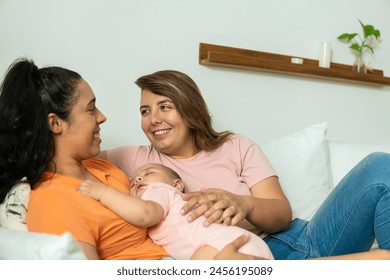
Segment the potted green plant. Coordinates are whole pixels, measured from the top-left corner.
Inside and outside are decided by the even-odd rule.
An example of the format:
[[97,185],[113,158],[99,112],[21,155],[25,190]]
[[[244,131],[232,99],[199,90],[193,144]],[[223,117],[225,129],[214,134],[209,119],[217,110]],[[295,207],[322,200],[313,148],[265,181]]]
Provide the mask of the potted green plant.
[[353,65],[353,71],[361,73],[366,73],[367,69],[364,60],[364,52],[369,51],[374,55],[374,49],[377,43],[380,39],[380,31],[372,25],[367,25],[363,24],[361,20],[358,20],[362,28],[363,32],[363,36],[356,33],[344,33],[336,38],[342,41],[347,43],[351,43],[350,48],[354,51],[355,55],[355,61]]

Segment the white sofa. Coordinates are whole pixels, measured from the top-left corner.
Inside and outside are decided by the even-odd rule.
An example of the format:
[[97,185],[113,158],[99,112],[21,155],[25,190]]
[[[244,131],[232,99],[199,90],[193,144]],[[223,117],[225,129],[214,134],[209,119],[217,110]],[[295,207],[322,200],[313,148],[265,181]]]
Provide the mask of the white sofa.
[[[370,153],[377,151],[390,152],[390,139],[368,143],[341,142],[328,140],[326,136],[327,130],[327,123],[316,124],[261,146],[277,173],[283,188],[291,203],[295,217],[310,219],[331,190],[354,165]],[[70,234],[66,233],[60,236],[27,232],[25,221],[30,189],[29,184],[21,184],[15,186],[9,197],[0,207],[0,259],[81,259],[85,258],[80,248]]]

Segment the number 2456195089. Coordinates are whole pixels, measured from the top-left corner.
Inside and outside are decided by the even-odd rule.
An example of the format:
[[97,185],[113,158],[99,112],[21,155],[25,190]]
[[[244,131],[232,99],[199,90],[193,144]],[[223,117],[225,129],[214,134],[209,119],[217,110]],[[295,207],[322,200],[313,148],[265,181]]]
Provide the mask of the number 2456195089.
[[209,270],[210,275],[238,275],[236,276],[243,275],[269,275],[273,272],[273,268],[271,267],[254,267],[256,266],[250,267],[243,266],[239,266],[237,267],[210,267]]

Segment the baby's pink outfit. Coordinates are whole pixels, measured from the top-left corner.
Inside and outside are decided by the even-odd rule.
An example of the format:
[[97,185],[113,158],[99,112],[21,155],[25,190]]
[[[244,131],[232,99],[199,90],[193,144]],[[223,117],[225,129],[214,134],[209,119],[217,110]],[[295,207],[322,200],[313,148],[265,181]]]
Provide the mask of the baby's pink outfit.
[[155,226],[149,229],[149,235],[155,243],[164,247],[167,252],[177,259],[190,259],[196,249],[200,248],[201,246],[208,245],[218,250],[220,250],[235,239],[244,234],[250,234],[250,239],[247,244],[240,248],[240,252],[273,260],[273,256],[266,243],[258,236],[244,229],[237,226],[226,226],[219,224],[213,224],[208,227],[203,226],[206,218],[202,216],[190,223],[186,220],[186,216],[181,214],[181,208],[186,202],[182,200],[180,191],[167,184],[161,183],[153,183],[148,186],[142,196],[142,200],[147,200],[154,201],[162,206],[164,210],[164,217],[162,222]]

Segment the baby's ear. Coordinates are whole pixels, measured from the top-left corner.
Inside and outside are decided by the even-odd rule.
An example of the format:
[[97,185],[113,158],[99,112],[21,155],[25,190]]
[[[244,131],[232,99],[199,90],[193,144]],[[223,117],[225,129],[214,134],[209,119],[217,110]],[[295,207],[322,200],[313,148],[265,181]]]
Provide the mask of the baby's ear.
[[175,179],[173,185],[174,187],[182,192],[184,192],[184,182],[180,179]]

